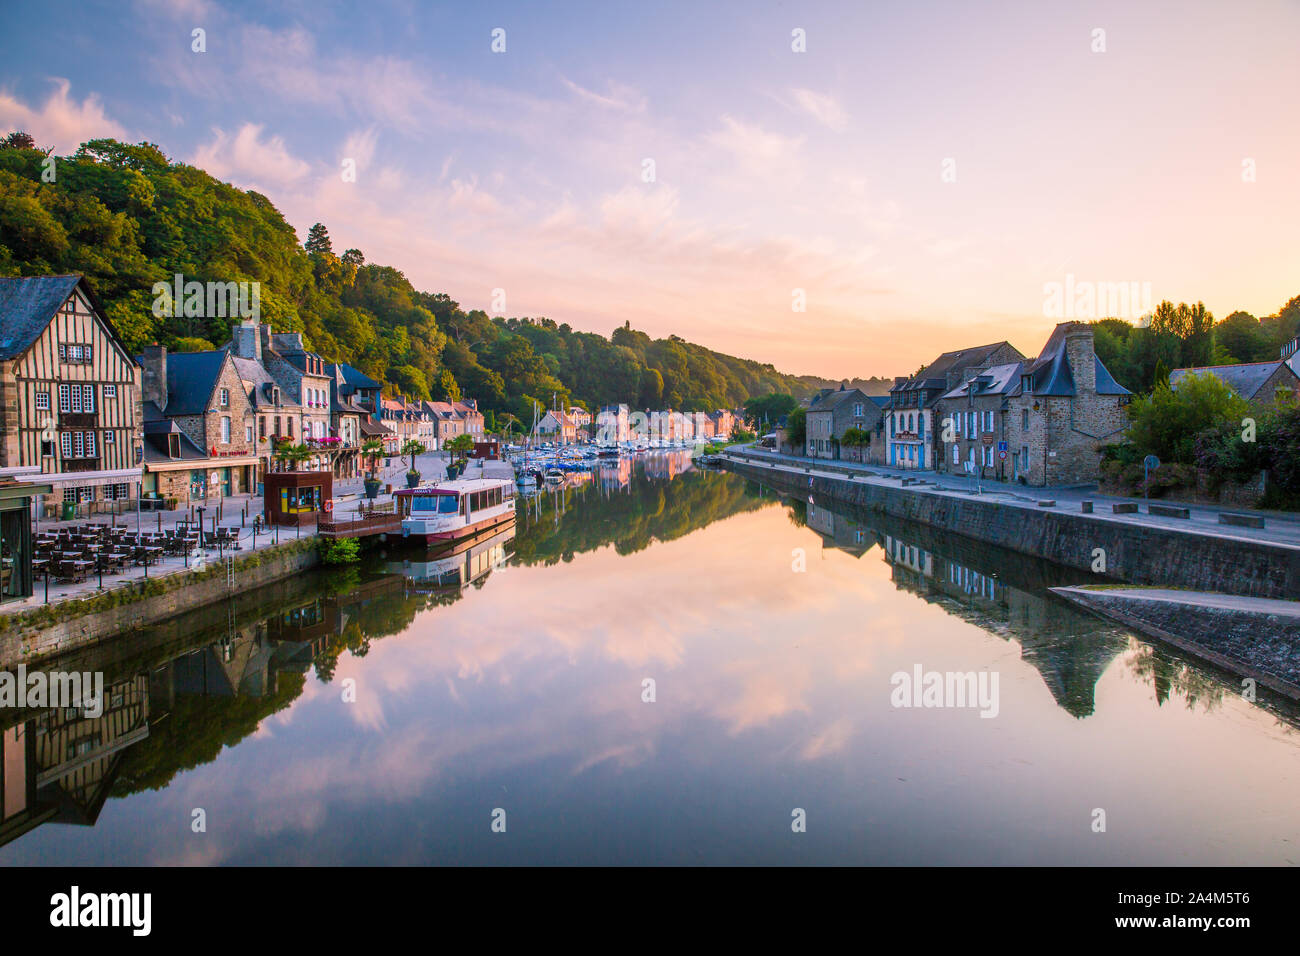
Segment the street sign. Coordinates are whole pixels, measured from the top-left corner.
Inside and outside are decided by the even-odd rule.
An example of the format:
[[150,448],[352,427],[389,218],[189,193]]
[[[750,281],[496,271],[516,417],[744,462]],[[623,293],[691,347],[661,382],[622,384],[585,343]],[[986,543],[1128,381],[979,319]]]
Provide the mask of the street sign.
[[1160,466],[1160,462],[1157,456],[1150,454],[1145,457],[1143,461],[1144,467],[1144,498],[1149,497],[1149,473]]
[[1005,453],[1009,450],[1009,445],[1007,441],[999,441],[997,444],[998,452],[1003,453],[1003,457],[1005,457]]
[[1008,453],[1006,449],[999,449],[998,456],[1000,460],[1006,460]]

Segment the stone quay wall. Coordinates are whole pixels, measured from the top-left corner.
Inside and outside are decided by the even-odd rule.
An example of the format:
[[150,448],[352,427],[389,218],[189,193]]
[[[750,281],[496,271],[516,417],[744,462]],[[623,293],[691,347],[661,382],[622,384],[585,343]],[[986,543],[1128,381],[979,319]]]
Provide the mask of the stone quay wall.
[[[975,496],[965,496],[835,477],[815,476],[770,465],[729,460],[726,467],[778,490],[801,496],[823,497],[902,519],[932,525],[969,538],[1041,558],[1081,572],[1079,583],[1114,581],[1157,587],[1172,587],[1256,597],[1300,600],[1300,550],[1285,545],[1112,521],[1092,515],[1026,507]],[[1105,551],[1106,573],[1092,571],[1098,547]]]

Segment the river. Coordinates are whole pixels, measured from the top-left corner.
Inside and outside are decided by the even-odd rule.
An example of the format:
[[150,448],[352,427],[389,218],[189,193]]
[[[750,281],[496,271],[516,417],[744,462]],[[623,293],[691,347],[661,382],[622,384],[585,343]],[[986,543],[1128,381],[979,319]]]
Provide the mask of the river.
[[[207,608],[60,664],[105,674],[107,707],[98,718],[63,709],[5,711],[0,864],[1292,864],[1300,861],[1300,713],[1285,700],[1243,698],[1238,678],[1069,608],[1045,588],[1074,581],[1069,572],[940,533],[786,498],[733,474],[695,470],[685,454],[658,454],[602,470],[593,479],[521,501],[516,527],[450,558],[396,548],[368,555],[363,565],[299,576],[228,607]],[[935,697],[921,691],[938,674]]]

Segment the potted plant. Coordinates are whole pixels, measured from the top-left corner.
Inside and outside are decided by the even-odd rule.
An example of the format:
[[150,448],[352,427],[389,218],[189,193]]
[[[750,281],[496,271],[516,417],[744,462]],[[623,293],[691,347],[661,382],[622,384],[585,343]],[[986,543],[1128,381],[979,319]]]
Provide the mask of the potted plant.
[[366,441],[360,449],[362,457],[368,460],[369,466],[363,483],[366,497],[372,501],[376,498],[382,485],[376,476],[379,456],[383,453],[383,444],[379,439],[373,438]]
[[447,441],[444,445],[444,449],[452,455],[447,467],[447,478],[452,479],[459,477],[463,472],[468,461],[466,453],[474,448],[474,440],[472,435],[466,434],[461,434]]
[[297,445],[287,442],[282,442],[275,447],[274,458],[281,463],[281,469],[285,471],[294,471],[304,462],[315,455],[315,451],[305,444]]
[[408,489],[418,487],[422,475],[415,467],[416,456],[425,450],[424,445],[417,440],[408,438],[401,447],[400,456],[409,459],[406,481]]

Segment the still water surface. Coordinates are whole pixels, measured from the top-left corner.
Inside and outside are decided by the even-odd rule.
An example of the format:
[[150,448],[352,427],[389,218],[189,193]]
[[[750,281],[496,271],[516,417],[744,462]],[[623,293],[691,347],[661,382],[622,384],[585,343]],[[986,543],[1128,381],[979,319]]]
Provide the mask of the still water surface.
[[[1283,703],[1243,701],[1234,678],[1070,609],[1045,592],[1069,573],[924,528],[789,500],[733,475],[695,471],[684,456],[658,455],[522,504],[517,527],[452,558],[392,550],[363,567],[304,576],[222,608],[207,609],[65,666],[105,670],[110,708],[97,720],[62,710],[8,716],[4,726],[2,864],[505,864],[509,863],[1282,864],[1300,862],[1300,714]],[[924,671],[997,673],[997,710],[894,707],[891,675]],[[806,816],[806,833],[791,829],[796,807]],[[492,832],[496,810],[504,811],[505,833]]]

